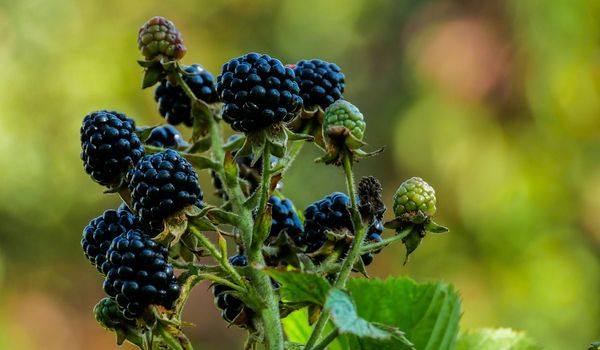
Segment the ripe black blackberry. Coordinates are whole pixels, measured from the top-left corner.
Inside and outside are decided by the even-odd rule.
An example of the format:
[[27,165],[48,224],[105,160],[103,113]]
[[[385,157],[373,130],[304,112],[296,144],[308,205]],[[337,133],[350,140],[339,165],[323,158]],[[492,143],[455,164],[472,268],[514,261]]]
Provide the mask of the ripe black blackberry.
[[85,171],[97,182],[105,186],[119,186],[126,171],[143,156],[144,150],[142,143],[135,133],[135,122],[124,114],[114,111],[99,110],[85,116],[80,131],[80,136],[82,149],[81,156]]
[[159,153],[144,156],[128,174],[127,177],[134,211],[139,215],[141,224],[147,232],[154,235],[164,230],[163,220],[191,205],[202,206],[203,194],[198,182],[198,175],[190,163],[173,150],[167,150]]
[[[229,323],[234,323],[240,326],[244,326],[249,320],[248,314],[250,311],[240,299],[236,298],[230,293],[227,293],[232,290],[231,288],[220,284],[213,284],[212,291],[214,298],[215,305],[220,309],[222,318]],[[236,255],[229,257],[229,262],[234,266],[240,267],[247,266],[247,258],[243,255]]]
[[220,98],[225,104],[223,112],[223,119],[235,130],[243,132],[255,132],[277,123],[290,121],[302,107],[302,100],[299,95],[299,87],[295,80],[295,75],[292,69],[284,66],[280,61],[269,56],[255,53],[250,53],[231,60],[223,65],[221,74],[217,78],[217,91]]
[[180,288],[177,283],[173,268],[168,262],[168,249],[164,246],[155,242],[139,230],[134,229],[114,239],[106,255],[107,261],[102,265],[102,269],[106,276],[103,287],[106,293],[111,297],[115,299],[126,318],[131,319],[139,317],[144,311],[148,305],[157,304],[169,309],[173,307],[174,303],[180,294]]
[[270,237],[276,237],[280,232],[284,232],[298,245],[302,243],[302,240],[304,231],[304,227],[292,203],[289,199],[283,199],[283,200],[276,196],[271,196],[268,201],[272,206],[272,221],[270,233]]
[[[155,90],[155,99],[158,103],[158,109],[160,114],[166,119],[169,124],[176,125],[182,123],[189,127],[193,126],[193,119],[191,115],[191,100],[186,94],[181,86],[175,85],[167,79],[163,79]],[[212,103],[217,101],[217,95],[214,84],[212,75],[198,64],[184,67],[184,71],[191,75],[183,75],[183,79],[193,92],[197,98],[207,103]]]
[[95,218],[84,228],[81,243],[84,253],[88,260],[102,273],[102,264],[106,261],[106,254],[114,238],[136,227],[137,221],[134,215],[126,211],[119,208],[119,210],[108,209],[102,215]]
[[293,67],[296,75],[296,81],[299,85],[301,98],[305,107],[311,109],[318,106],[324,110],[335,101],[342,98],[345,86],[345,76],[336,64],[316,59],[310,60],[301,60]]
[[150,136],[146,139],[144,143],[151,146],[165,148],[177,149],[179,145],[186,143],[177,129],[170,125],[164,125],[155,128],[152,130]]
[[[323,246],[327,240],[326,230],[337,231],[343,229],[347,229],[353,235],[354,233],[352,220],[350,212],[351,203],[350,199],[346,194],[339,192],[335,192],[331,194],[307,207],[304,212],[305,220],[305,243],[308,253],[314,252]],[[369,227],[369,231],[365,237],[365,241],[372,242],[380,241],[383,230],[383,224],[378,220],[374,220]],[[361,256],[363,262],[366,266],[371,263],[373,259],[373,254],[369,253]],[[346,249],[350,248],[347,245]]]

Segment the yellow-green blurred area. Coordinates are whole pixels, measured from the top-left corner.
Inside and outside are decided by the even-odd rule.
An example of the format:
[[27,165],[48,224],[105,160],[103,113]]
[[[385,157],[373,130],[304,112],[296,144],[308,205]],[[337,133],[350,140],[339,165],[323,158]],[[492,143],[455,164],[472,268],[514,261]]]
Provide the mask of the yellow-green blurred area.
[[[265,52],[289,64],[308,57],[336,62],[346,74],[346,98],[359,107],[368,121],[366,140],[372,149],[385,145],[384,155],[358,163],[357,175],[373,174],[383,182],[388,207],[395,189],[406,177],[421,176],[438,190],[438,222],[450,227],[450,234],[427,238],[405,267],[402,245],[385,249],[370,268],[371,276],[408,275],[419,281],[441,280],[455,284],[463,296],[462,328],[511,327],[526,331],[547,349],[583,349],[600,334],[600,0],[520,0],[242,1],[148,1],[0,0],[0,349],[113,349],[115,337],[96,325],[91,310],[102,294],[100,278],[80,249],[81,230],[89,220],[120,203],[115,195],[108,195],[84,173],[80,160],[79,127],[84,114],[97,109],[116,109],[136,118],[138,125],[160,124],[151,89],[142,91],[136,39],[138,26],[153,15],[163,15],[177,23],[189,51],[183,63],[200,63],[216,76],[223,62],[250,51]],[[319,155],[315,146],[308,146],[284,180],[284,192],[301,208],[335,190],[345,190],[341,169],[312,162]],[[186,330],[199,349],[240,349],[243,332],[227,327],[214,307],[207,284],[201,284],[193,294],[184,318],[196,325]],[[216,203],[206,171],[200,176],[208,201]]]

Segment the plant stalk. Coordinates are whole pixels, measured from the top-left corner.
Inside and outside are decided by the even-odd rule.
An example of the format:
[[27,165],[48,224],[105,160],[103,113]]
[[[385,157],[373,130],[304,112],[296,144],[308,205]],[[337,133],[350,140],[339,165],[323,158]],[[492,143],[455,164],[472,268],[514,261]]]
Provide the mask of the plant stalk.
[[[360,257],[361,249],[366,233],[366,228],[363,224],[358,208],[356,200],[356,193],[352,169],[352,158],[350,154],[346,152],[343,159],[343,165],[346,178],[347,189],[351,202],[351,213],[355,231],[355,237],[343,263],[339,273],[334,283],[335,288],[343,289],[357,259]],[[329,317],[327,313],[322,312],[304,349],[311,349],[319,339],[327,323]]]
[[395,235],[393,237],[387,238],[379,242],[372,243],[363,245],[361,248],[360,253],[361,255],[375,251],[383,248],[390,244],[403,239],[409,235],[412,231],[414,227],[412,225],[399,232]]
[[338,329],[334,329],[319,343],[312,348],[311,350],[323,350],[333,341],[339,336],[339,331]]

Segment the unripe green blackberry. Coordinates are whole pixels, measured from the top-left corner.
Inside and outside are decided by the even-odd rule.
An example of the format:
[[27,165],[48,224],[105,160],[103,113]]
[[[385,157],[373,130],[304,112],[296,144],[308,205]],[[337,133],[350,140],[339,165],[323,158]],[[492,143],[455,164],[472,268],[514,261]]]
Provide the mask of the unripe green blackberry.
[[396,216],[400,216],[404,214],[420,211],[430,218],[436,213],[436,198],[434,189],[427,183],[419,177],[413,177],[402,183],[396,192],[393,199],[393,210]]
[[94,313],[96,321],[103,327],[108,330],[114,331],[126,329],[128,327],[137,327],[135,321],[124,318],[122,310],[118,306],[117,302],[111,298],[105,297],[96,304],[94,308]]
[[163,17],[156,16],[147,21],[139,30],[138,35],[138,47],[144,57],[148,60],[160,59],[164,57],[168,60],[178,60],[184,57],[187,50],[183,43],[181,34],[172,22]]
[[337,100],[326,109],[325,112],[323,124],[323,135],[326,140],[328,140],[337,136],[345,136],[345,129],[357,139],[362,141],[366,127],[363,115],[356,106],[345,100]]

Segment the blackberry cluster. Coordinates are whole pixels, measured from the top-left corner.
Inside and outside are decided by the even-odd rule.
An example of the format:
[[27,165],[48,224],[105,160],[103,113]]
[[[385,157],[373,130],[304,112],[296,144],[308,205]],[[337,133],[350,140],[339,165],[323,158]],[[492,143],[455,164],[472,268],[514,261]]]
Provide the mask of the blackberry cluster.
[[137,221],[134,215],[127,211],[123,210],[114,210],[110,209],[105,211],[102,215],[94,219],[84,228],[81,244],[87,259],[102,273],[102,266],[106,260],[106,254],[110,246],[113,239],[123,234],[136,227]]
[[[191,100],[186,94],[181,86],[175,85],[167,79],[163,79],[155,90],[154,94],[155,99],[158,103],[158,109],[160,114],[166,119],[169,124],[176,125],[183,123],[190,128],[193,124],[193,119],[191,113]],[[190,75],[183,75],[183,79],[193,92],[197,98],[207,103],[212,103],[217,101],[217,95],[214,84],[212,75],[198,64],[184,67],[184,71]]]
[[[243,325],[248,320],[242,320],[237,318],[242,314],[243,311],[247,312],[248,310],[240,299],[236,298],[228,292],[232,290],[231,288],[220,284],[214,284],[212,290],[215,304],[221,311],[222,318],[229,323],[233,323],[236,322],[236,324]],[[229,262],[234,266],[240,267],[247,266],[247,258],[243,255],[234,255],[229,258]]]
[[295,75],[292,69],[284,66],[280,61],[269,56],[255,53],[250,53],[243,56],[235,58],[223,65],[221,74],[217,78],[217,91],[221,100],[225,103],[223,114],[223,118],[235,130],[243,132],[255,132],[277,123],[290,121],[302,107],[302,100],[299,94],[300,90],[295,80]]
[[108,260],[102,265],[102,269],[106,276],[103,288],[108,295],[115,299],[127,319],[133,319],[139,317],[148,305],[157,304],[170,309],[180,294],[180,288],[177,283],[173,268],[168,262],[168,249],[164,246],[155,242],[138,230],[134,229],[114,239],[106,255]]
[[319,107],[325,109],[334,102],[342,98],[345,86],[345,76],[336,64],[316,59],[310,60],[302,60],[296,63],[294,70],[296,75],[296,80],[300,89],[300,95],[303,101],[304,106],[308,108]]
[[145,144],[156,147],[176,149],[181,145],[185,143],[181,135],[177,129],[170,125],[165,125],[154,128],[150,135],[145,142]]
[[80,131],[80,136],[82,149],[81,156],[85,171],[97,182],[105,186],[119,185],[123,176],[131,166],[137,162],[143,155],[144,149],[142,144],[135,132],[135,122],[124,114],[114,111],[101,110],[93,112],[85,116]]
[[298,245],[302,243],[304,228],[302,223],[292,203],[289,199],[281,199],[276,196],[271,196],[268,201],[272,206],[272,221],[270,233],[270,237],[276,237],[280,232],[284,232]]
[[[309,253],[317,251],[327,241],[326,232],[328,230],[335,231],[344,228],[348,230],[353,234],[353,225],[350,212],[351,203],[350,199],[346,194],[339,192],[335,192],[331,194],[307,207],[304,212],[305,220],[305,244]],[[369,231],[365,237],[365,241],[372,242],[381,241],[381,234],[383,231],[383,226],[380,220],[374,220],[369,227]],[[373,260],[373,253],[369,253],[361,256],[364,264],[369,265]]]
[[141,223],[149,233],[156,234],[162,231],[164,227],[163,220],[191,205],[202,206],[203,194],[198,182],[198,175],[190,163],[173,150],[167,150],[163,152],[144,156],[127,175],[134,210],[139,216]]

